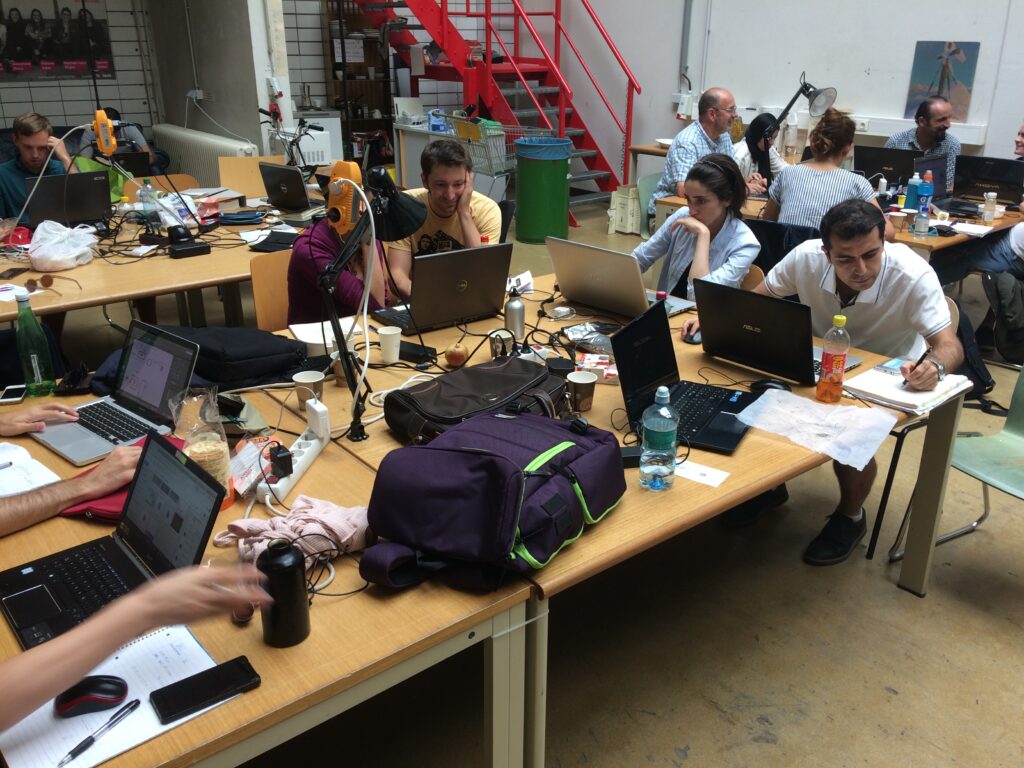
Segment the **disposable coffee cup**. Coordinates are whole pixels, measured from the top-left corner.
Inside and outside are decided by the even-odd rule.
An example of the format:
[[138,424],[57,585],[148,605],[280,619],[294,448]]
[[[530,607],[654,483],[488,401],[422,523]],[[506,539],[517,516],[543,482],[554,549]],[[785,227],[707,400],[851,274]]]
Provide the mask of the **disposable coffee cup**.
[[500,329],[491,333],[489,337],[492,358],[503,357],[511,354],[515,339],[512,333],[506,329]]
[[895,211],[889,213],[889,220],[892,224],[896,232],[900,232],[904,230],[907,218],[907,213],[900,211]]
[[295,386],[296,392],[300,406],[304,408],[306,401],[315,396],[317,400],[322,400],[323,394],[323,387],[325,378],[324,374],[318,371],[304,371],[293,375],[292,380]]
[[377,333],[380,346],[381,361],[385,364],[390,365],[398,362],[399,358],[401,334],[401,328],[394,326],[386,326],[378,329]]
[[567,376],[572,411],[582,413],[592,409],[594,394],[598,378],[597,374],[589,371],[574,371]]

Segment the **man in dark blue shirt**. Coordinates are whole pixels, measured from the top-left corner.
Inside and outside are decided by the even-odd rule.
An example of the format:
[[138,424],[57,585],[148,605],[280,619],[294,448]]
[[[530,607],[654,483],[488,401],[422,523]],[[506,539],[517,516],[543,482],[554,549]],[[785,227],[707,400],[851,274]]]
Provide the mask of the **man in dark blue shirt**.
[[[35,178],[46,164],[45,175],[60,175],[75,171],[71,158],[62,140],[52,135],[52,128],[47,118],[35,112],[28,112],[16,118],[13,124],[13,140],[18,152],[17,157],[0,165],[0,219],[18,216],[25,204],[27,198],[25,180]],[[23,214],[19,223],[27,223],[27,216]]]

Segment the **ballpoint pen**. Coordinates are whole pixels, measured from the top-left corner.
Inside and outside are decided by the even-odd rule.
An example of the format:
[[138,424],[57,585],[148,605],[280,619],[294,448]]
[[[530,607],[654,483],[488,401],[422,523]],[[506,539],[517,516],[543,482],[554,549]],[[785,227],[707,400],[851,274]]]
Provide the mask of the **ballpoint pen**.
[[[911,370],[911,372],[917,368],[925,359],[932,351],[932,347],[928,346],[925,351],[916,362]],[[908,385],[908,381],[904,377],[902,385],[906,388]]]
[[12,466],[14,462],[8,461],[0,463],[0,470],[5,469]]
[[57,764],[57,768],[61,768],[75,759],[92,746],[101,737],[138,708],[141,703],[139,699],[134,699],[120,709],[105,723],[92,734],[77,745]]

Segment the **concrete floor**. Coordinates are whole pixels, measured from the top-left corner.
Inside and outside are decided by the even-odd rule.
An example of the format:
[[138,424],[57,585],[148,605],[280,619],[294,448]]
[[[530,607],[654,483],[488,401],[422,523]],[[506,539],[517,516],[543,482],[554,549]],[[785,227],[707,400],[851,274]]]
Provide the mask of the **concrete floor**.
[[[897,567],[886,564],[884,552],[894,536],[915,475],[922,433],[909,437],[876,559],[864,560],[866,541],[848,562],[831,568],[812,568],[801,563],[801,551],[836,503],[836,485],[827,465],[789,483],[790,501],[746,530],[727,530],[713,520],[552,600],[546,765],[654,766],[1021,766],[1024,762],[1020,699],[1024,684],[1024,572],[1017,555],[1024,542],[1017,520],[1022,504],[994,490],[992,517],[979,532],[937,549],[929,596],[922,600],[896,588]],[[477,766],[483,764],[481,650],[467,651],[253,762],[257,767],[330,759],[361,766]],[[949,528],[981,512],[980,484],[953,471],[946,496]],[[101,331],[98,313],[79,312],[69,317],[66,335],[72,349],[120,344],[118,336]],[[569,237],[629,251],[638,238],[607,234],[603,211],[594,211]],[[515,245],[515,268],[550,271],[542,247]],[[1003,420],[965,409],[960,430],[997,431]],[[1007,405],[1017,372],[992,366],[997,385],[992,397]],[[984,297],[976,281],[967,283],[964,305],[975,322],[985,313]],[[685,504],[686,485],[676,485],[664,503]],[[175,322],[173,301],[160,300],[161,321]],[[881,483],[868,502],[869,524],[873,523]],[[880,467],[887,467],[892,440],[879,451]],[[211,290],[207,303],[211,323],[218,319]]]

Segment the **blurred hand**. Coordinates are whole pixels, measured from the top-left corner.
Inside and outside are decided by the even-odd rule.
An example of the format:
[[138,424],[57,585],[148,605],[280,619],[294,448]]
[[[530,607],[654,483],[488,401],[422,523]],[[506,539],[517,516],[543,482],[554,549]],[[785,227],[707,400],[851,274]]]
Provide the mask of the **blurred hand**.
[[705,234],[710,238],[710,231],[706,225],[690,215],[673,221],[670,227],[673,230],[681,227],[692,234],[697,235]]
[[748,194],[764,194],[767,189],[767,183],[763,176],[755,172],[745,180]]
[[457,206],[457,212],[468,214],[471,210],[471,203],[473,192],[474,172],[467,172],[467,180]]
[[76,479],[83,485],[82,491],[86,498],[97,498],[117,490],[128,484],[133,477],[142,450],[141,446],[119,446],[114,449],[93,471]]
[[213,567],[197,566],[175,570],[138,588],[122,599],[125,608],[147,628],[186,623],[217,615],[227,615],[236,610],[241,611],[253,604],[266,605],[273,601],[260,585],[263,574],[251,564],[227,567]]
[[54,156],[60,160],[66,167],[71,163],[71,159],[64,143],[59,137],[54,136],[50,136],[47,141],[47,145],[50,149],[54,149]]
[[938,382],[938,368],[927,358],[918,365],[911,361],[906,361],[901,365],[900,370],[908,387],[914,390],[923,391],[933,390]]
[[53,402],[35,406],[30,406],[8,413],[0,414],[0,436],[14,436],[32,432],[40,432],[44,430],[47,423],[62,423],[78,421],[78,415],[76,409],[57,403]]
[[700,325],[699,318],[694,314],[685,320],[681,328],[680,338],[697,333],[700,329]]

